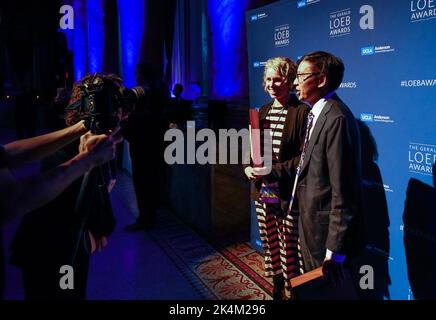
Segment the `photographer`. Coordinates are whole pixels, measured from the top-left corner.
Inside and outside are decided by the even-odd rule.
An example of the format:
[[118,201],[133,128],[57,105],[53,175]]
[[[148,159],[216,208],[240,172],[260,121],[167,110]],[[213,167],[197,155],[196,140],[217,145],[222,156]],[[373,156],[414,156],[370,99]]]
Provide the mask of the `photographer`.
[[[75,140],[88,131],[82,120],[75,125],[65,129],[29,139],[16,141],[0,147],[0,224],[25,214],[47,203],[56,197],[74,181],[92,168],[108,161],[114,157],[115,145],[122,140],[115,131],[113,135],[83,136],[80,142],[80,151],[77,155],[77,148],[73,155],[58,166],[46,172],[22,179],[15,178],[11,172],[11,168],[43,158],[55,152]],[[0,245],[0,299],[3,293],[3,251]]]
[[134,223],[125,226],[124,231],[133,232],[148,230],[155,226],[157,219],[157,211],[164,195],[162,191],[163,177],[162,173],[164,169],[163,155],[164,147],[164,133],[168,126],[164,118],[164,108],[167,104],[169,97],[168,88],[163,84],[160,76],[155,67],[148,63],[142,62],[137,64],[136,73],[136,81],[138,86],[145,88],[145,92],[144,96],[137,104],[134,112],[130,115],[127,123],[123,128],[123,135],[129,143],[129,150],[131,159],[133,183],[136,197],[139,214]]
[[0,201],[1,214],[0,221],[5,222],[41,206],[54,198],[76,179],[93,167],[108,161],[113,158],[115,145],[121,141],[116,132],[110,136],[104,135],[93,136],[87,135],[82,138],[81,145],[81,152],[52,170],[48,172],[24,179],[17,179],[13,177],[9,169],[44,158],[77,139],[88,131],[82,120],[73,126],[51,133],[28,139],[15,141],[0,148],[2,168],[0,166],[0,193],[2,197]]
[[[42,207],[29,213],[23,219],[12,242],[12,263],[21,269],[26,300],[81,300],[85,298],[89,258],[90,254],[104,248],[107,243],[107,238],[113,231],[115,222],[107,192],[111,190],[110,175],[106,175],[104,181],[99,180],[95,185],[91,183],[81,184],[84,179],[78,175],[73,183],[53,200]],[[87,118],[92,105],[91,101],[95,101],[97,110],[111,110],[115,105],[100,105],[104,102],[114,101],[119,92],[121,79],[114,77],[97,74],[92,76],[87,76],[74,86],[65,118],[67,126],[73,127],[80,123],[80,119]],[[43,160],[42,171],[48,171],[62,163],[79,149],[84,152],[95,143],[99,143],[97,136],[88,133],[84,137],[87,141],[87,145],[73,142]],[[74,290],[62,290],[59,285],[60,276],[60,268],[65,265],[73,266],[74,273]],[[97,82],[103,83],[102,91],[93,96],[92,85]],[[115,145],[120,141],[118,129],[114,129],[112,133]],[[102,166],[90,173],[87,177],[92,181],[96,172],[105,171]],[[117,122],[107,118],[98,118],[103,120],[102,126],[107,122],[111,124]],[[85,185],[90,187],[83,196],[81,188]],[[90,88],[91,95],[87,95],[86,88]],[[90,123],[95,123],[95,119],[91,115]],[[78,203],[80,209],[76,209]]]

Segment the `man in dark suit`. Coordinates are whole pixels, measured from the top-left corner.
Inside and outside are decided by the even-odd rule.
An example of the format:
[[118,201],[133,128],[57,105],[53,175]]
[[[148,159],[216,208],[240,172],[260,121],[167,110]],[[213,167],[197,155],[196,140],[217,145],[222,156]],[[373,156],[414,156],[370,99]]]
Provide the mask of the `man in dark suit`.
[[157,211],[161,204],[162,195],[161,184],[163,165],[163,150],[164,146],[163,141],[164,132],[168,125],[164,126],[163,112],[168,100],[169,93],[166,87],[163,83],[157,69],[151,64],[147,62],[138,62],[136,70],[136,79],[137,85],[143,87],[146,93],[144,97],[136,104],[135,111],[130,114],[128,120],[123,128],[123,135],[129,143],[129,148],[132,167],[132,175],[139,213],[135,222],[126,226],[124,230],[130,232],[144,231],[153,228],[156,223],[157,217]]
[[168,107],[168,115],[167,115],[169,123],[169,127],[172,128],[185,129],[187,121],[191,120],[192,116],[192,101],[186,100],[182,97],[183,89],[183,84],[176,83],[173,88],[173,93],[174,97],[169,100]]
[[361,235],[362,222],[361,217],[361,163],[359,130],[353,114],[335,93],[342,81],[345,67],[340,59],[328,53],[319,51],[307,54],[298,61],[297,77],[294,83],[300,99],[311,106],[306,131],[307,140],[304,146],[304,154],[300,163],[297,195],[300,212],[299,229],[301,251],[305,272],[323,266],[323,276],[334,283],[340,282],[344,277],[344,262],[357,253],[362,242]]

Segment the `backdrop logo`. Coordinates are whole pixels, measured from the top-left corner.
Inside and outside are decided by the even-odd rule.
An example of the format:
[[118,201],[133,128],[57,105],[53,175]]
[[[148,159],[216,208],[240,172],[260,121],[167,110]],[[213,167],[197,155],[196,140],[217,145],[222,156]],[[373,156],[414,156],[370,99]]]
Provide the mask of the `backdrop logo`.
[[338,37],[351,34],[351,12],[350,8],[348,8],[338,11],[337,11],[330,13],[330,24],[329,22],[330,30],[330,36],[331,38],[336,37]]
[[341,82],[340,88],[343,89],[353,89],[357,88],[357,82],[343,82],[342,84]]
[[314,4],[320,2],[320,0],[298,0],[297,3],[297,8],[301,8],[306,6],[309,5]]
[[275,48],[281,47],[285,47],[290,45],[290,29],[289,24],[279,26],[275,27],[274,36]]
[[307,5],[307,1],[305,0],[299,0],[301,1],[297,1],[297,8],[299,8],[303,7]]
[[396,50],[389,45],[384,45],[382,46],[372,46],[362,47],[361,50],[361,55],[364,56],[377,54],[393,52]]
[[418,80],[402,80],[401,83],[401,87],[432,87],[436,86],[436,79],[421,79],[423,80],[416,79]]
[[387,184],[383,184],[383,187],[386,192],[388,192],[393,193],[394,191],[391,187],[391,186]]
[[372,114],[362,113],[360,116],[360,120],[364,122],[373,122],[374,115]]
[[416,22],[433,19],[436,18],[436,1],[432,0],[413,0],[409,3],[411,3],[410,7],[411,13],[411,22]]
[[423,144],[419,143],[415,143],[411,142],[409,145],[409,172],[425,175],[432,176],[436,173],[433,171],[433,167],[436,161],[436,145]]
[[260,13],[258,14],[252,15],[250,19],[252,22],[255,21],[262,19],[264,19],[268,17],[267,13]]
[[378,115],[366,113],[362,113],[360,116],[360,120],[364,122],[377,122],[388,123],[392,123],[396,122],[389,116],[383,115]]
[[373,46],[367,46],[369,47],[365,47],[361,48],[361,54],[362,56],[371,55],[375,54],[375,47]]
[[372,6],[368,5],[364,5],[360,7],[359,13],[363,15],[360,20],[359,23],[360,27],[363,31],[368,29],[373,30],[374,28],[374,10]]
[[253,63],[253,67],[256,68],[260,68],[265,66],[266,65],[266,61],[257,61]]
[[387,192],[393,193],[394,191],[391,187],[390,185],[377,182],[373,180],[364,179],[363,178],[362,183],[363,188],[368,189],[373,189],[384,190]]
[[396,122],[389,116],[385,115],[384,115],[374,115],[374,122],[392,123]]

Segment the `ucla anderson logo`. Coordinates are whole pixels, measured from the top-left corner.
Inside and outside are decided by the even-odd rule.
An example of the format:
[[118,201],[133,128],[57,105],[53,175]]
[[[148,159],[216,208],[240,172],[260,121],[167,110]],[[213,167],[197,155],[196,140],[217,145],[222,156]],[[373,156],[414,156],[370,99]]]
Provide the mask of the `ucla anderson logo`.
[[297,3],[297,8],[301,8],[306,6],[309,5],[314,4],[320,2],[320,0],[298,0]]
[[367,46],[369,47],[365,47],[361,48],[361,55],[364,56],[371,55],[375,54],[375,47],[373,46]]
[[387,115],[381,115],[365,113],[362,113],[360,116],[360,120],[364,122],[373,122],[389,124],[395,123],[395,121],[391,116]]
[[297,1],[297,8],[300,8],[306,6],[307,4],[306,0],[299,0],[301,1]]
[[253,22],[258,20],[267,18],[268,16],[268,14],[266,13],[258,13],[260,14],[255,14],[250,17],[250,20]]
[[362,113],[360,116],[360,120],[364,122],[373,122],[374,115],[372,114]]
[[395,49],[389,45],[383,45],[381,46],[372,46],[362,47],[361,50],[361,54],[362,56],[366,56],[370,55],[386,53],[393,52],[395,51]]
[[253,63],[253,67],[256,68],[264,67],[266,65],[266,61],[257,61]]

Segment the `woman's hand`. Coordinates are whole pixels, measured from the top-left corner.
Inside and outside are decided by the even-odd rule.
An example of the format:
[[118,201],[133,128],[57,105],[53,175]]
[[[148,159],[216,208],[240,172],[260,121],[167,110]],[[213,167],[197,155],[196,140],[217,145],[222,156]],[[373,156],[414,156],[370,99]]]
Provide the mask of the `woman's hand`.
[[260,179],[267,174],[263,174],[266,172],[265,168],[253,168],[249,166],[245,168],[244,172],[247,177],[250,181],[255,181]]
[[271,167],[255,167],[257,168],[253,168],[253,175],[258,179],[263,177],[267,175],[271,172]]

